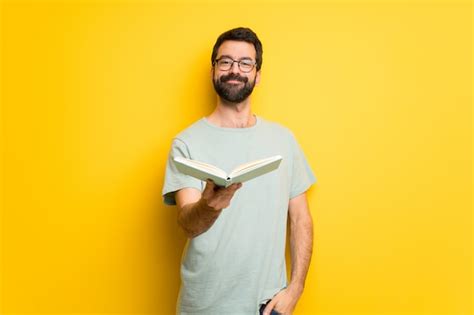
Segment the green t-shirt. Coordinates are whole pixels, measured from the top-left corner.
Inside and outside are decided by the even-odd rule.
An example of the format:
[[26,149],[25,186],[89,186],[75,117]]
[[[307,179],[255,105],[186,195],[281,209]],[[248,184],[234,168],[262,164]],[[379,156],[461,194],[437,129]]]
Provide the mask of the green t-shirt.
[[247,128],[223,128],[212,124],[205,118],[200,119],[177,135],[173,140],[166,168],[165,180],[162,193],[165,204],[176,205],[174,193],[182,188],[191,187],[202,191],[207,183],[180,173],[172,161],[174,157],[179,156],[194,159],[217,166],[227,172],[244,163],[280,154],[283,158],[278,169],[244,183],[234,196],[229,207],[225,208],[209,230],[188,241],[181,265],[181,278],[182,282],[177,309],[177,314],[258,314],[259,305],[270,299],[287,285],[285,257],[285,247],[288,209],[289,200],[306,191],[316,180],[294,136],[287,128],[256,116],[256,124]]

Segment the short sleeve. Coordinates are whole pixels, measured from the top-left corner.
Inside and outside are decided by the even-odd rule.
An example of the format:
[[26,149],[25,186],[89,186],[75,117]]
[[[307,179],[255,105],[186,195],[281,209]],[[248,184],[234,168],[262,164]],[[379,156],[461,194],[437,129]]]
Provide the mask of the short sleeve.
[[311,185],[316,182],[316,178],[311,169],[310,165],[309,165],[301,148],[292,134],[290,138],[293,158],[292,162],[291,183],[290,195],[290,199],[295,197],[303,193],[310,188]]
[[191,158],[188,148],[182,140],[175,138],[173,140],[166,165],[164,183],[162,193],[164,203],[168,205],[176,205],[175,194],[178,190],[185,188],[195,188],[202,191],[202,185],[201,181],[190,176],[183,174],[177,170],[176,166],[173,159],[178,156],[187,158]]

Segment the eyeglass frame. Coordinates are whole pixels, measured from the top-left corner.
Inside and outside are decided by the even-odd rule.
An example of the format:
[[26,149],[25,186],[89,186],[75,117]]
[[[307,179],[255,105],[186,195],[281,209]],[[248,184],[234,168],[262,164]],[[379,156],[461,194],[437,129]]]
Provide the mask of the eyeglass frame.
[[[223,56],[219,58],[217,58],[215,59],[212,64],[214,67],[220,60],[224,59],[228,59],[233,61],[232,62],[229,68],[230,69],[224,70],[220,69],[218,70],[224,71],[228,71],[232,69],[234,63],[237,62],[239,70],[242,72],[246,73],[250,73],[257,65],[257,62],[252,60],[251,58],[243,58],[239,60],[235,60],[232,58],[227,56]],[[243,71],[241,68],[240,62],[245,61],[243,60],[247,60],[252,61],[252,68],[248,71]]]

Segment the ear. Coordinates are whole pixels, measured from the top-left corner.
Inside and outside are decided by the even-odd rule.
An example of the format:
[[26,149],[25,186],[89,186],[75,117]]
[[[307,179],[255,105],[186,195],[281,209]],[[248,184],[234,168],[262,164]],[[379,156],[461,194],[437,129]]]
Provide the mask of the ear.
[[213,66],[211,66],[210,72],[210,76],[211,82],[214,80],[215,74],[216,70],[215,72],[215,67]]
[[259,70],[258,72],[257,70],[255,81],[255,85],[259,84],[261,75],[261,70]]

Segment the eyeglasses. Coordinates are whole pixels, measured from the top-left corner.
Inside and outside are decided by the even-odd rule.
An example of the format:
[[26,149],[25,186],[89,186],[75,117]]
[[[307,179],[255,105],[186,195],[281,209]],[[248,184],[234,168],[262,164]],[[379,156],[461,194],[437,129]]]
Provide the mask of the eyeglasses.
[[237,62],[239,67],[240,71],[244,72],[248,72],[252,71],[256,63],[250,59],[234,60],[228,57],[223,57],[218,59],[217,59],[213,62],[213,66],[217,64],[217,67],[222,71],[226,71],[230,70],[233,66],[234,62]]

